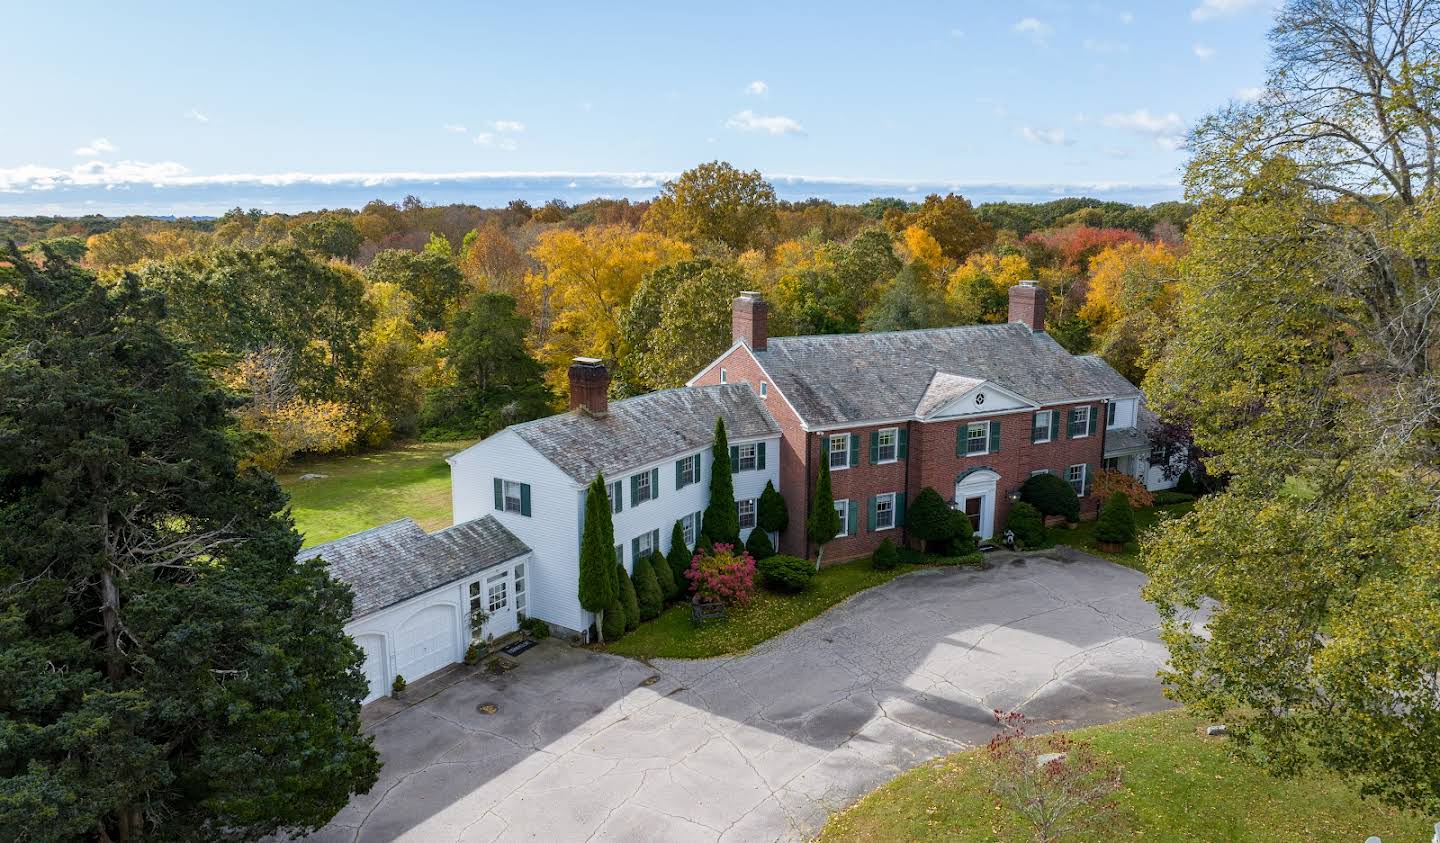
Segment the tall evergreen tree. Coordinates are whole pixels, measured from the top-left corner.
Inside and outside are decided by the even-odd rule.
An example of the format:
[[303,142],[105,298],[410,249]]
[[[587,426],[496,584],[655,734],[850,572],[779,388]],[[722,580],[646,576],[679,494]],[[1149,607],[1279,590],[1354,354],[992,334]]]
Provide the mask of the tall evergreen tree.
[[651,555],[651,565],[661,597],[662,603],[673,599],[678,595],[678,591],[673,572],[667,557],[657,551]]
[[615,566],[615,574],[618,585],[619,597],[626,616],[625,625],[626,632],[633,631],[639,624],[641,620],[641,615],[637,593],[633,582],[623,565],[617,562]]
[[237,470],[225,395],[161,329],[165,301],[129,276],[108,287],[53,253],[37,268],[12,247],[0,256],[0,773],[0,840],[251,840],[277,832],[300,833],[316,829],[376,780],[379,764],[372,742],[359,731],[360,700],[367,692],[360,649],[343,633],[353,605],[349,587],[330,579],[322,560],[295,561],[300,544],[282,492],[270,476]]
[[828,454],[821,454],[819,474],[807,523],[807,532],[809,537],[817,546],[816,566],[818,570],[823,558],[824,546],[838,535],[842,527],[841,517],[834,507],[834,502],[830,469],[828,463]]
[[[640,555],[635,561],[632,581],[636,594],[640,621],[651,620],[658,616],[662,608],[664,596],[661,591],[652,562],[656,558],[655,554]],[[668,571],[668,565],[661,559],[662,565]]]
[[597,475],[587,491],[579,564],[578,598],[583,609],[597,614],[596,627],[603,644],[605,634],[604,615],[619,596],[619,585],[614,573],[615,558],[611,506],[603,475]]
[[690,591],[690,582],[684,575],[691,565],[693,554],[691,549],[685,545],[682,523],[677,519],[672,529],[671,546],[666,558],[674,583],[673,598],[678,599],[685,596]]
[[757,510],[757,525],[766,532],[781,533],[788,527],[789,521],[788,509],[785,499],[775,488],[772,481],[768,481],[759,499]]
[[726,429],[722,418],[717,418],[712,449],[711,477],[709,483],[710,498],[703,517],[703,532],[714,543],[726,543],[739,546],[739,522],[733,488],[732,469]]

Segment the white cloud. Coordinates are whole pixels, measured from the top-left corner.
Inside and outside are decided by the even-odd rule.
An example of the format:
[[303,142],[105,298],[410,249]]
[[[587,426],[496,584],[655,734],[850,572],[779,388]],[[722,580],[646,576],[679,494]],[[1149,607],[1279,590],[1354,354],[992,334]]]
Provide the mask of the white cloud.
[[761,80],[756,80],[749,83],[745,89],[745,93],[749,95],[765,95],[768,91],[768,87],[767,83]]
[[1215,48],[1200,44],[1195,44],[1192,48],[1193,54],[1202,61],[1207,61],[1214,57],[1216,53]]
[[452,124],[446,123],[442,127],[445,131],[453,133],[462,134],[467,133],[468,129],[464,126],[456,124]]
[[1264,88],[1259,86],[1252,86],[1250,87],[1244,87],[1237,90],[1235,95],[1237,99],[1246,102],[1255,102],[1264,94]]
[[1022,127],[1019,132],[1026,140],[1047,145],[1066,146],[1074,143],[1073,139],[1069,138],[1063,129],[1039,129],[1028,127]]
[[1127,52],[1130,46],[1123,42],[1091,39],[1087,38],[1082,41],[1082,46],[1086,51],[1099,54],[1110,54]]
[[97,156],[102,154],[116,151],[118,149],[107,139],[102,137],[92,140],[89,145],[80,147],[73,150],[73,154],[78,156],[91,157]]
[[1159,147],[1169,150],[1176,150],[1184,143],[1185,123],[1177,113],[1153,114],[1144,108],[1128,113],[1112,113],[1102,118],[1101,122],[1104,126],[1152,136]]
[[773,116],[759,115],[749,109],[745,109],[730,117],[726,123],[726,127],[743,131],[768,133],[772,135],[803,134],[805,130],[797,121],[791,118],[777,115]]
[[1129,159],[1133,154],[1130,149],[1121,147],[1107,146],[1101,150],[1106,156],[1117,159]]
[[512,138],[502,136],[492,132],[480,132],[475,135],[473,142],[478,145],[496,148],[505,151],[515,151],[518,147],[517,142]]
[[1043,43],[1051,33],[1052,29],[1049,25],[1035,17],[1024,17],[1013,26],[1013,31],[1028,36],[1037,43]]
[[177,162],[150,163],[130,161],[111,162],[91,161],[67,169],[30,165],[0,170],[0,191],[13,192],[24,189],[35,190],[49,190],[58,187],[107,187],[131,184],[146,184],[163,185],[186,176],[188,169]]
[[1134,13],[1127,11],[1119,13],[1119,21],[1123,24],[1128,25],[1133,23],[1135,19]]
[[1206,21],[1220,17],[1236,15],[1251,9],[1265,5],[1271,0],[1202,0],[1202,2],[1191,11],[1191,18],[1196,21]]
[[510,120],[496,120],[491,123],[492,128],[497,132],[506,133],[514,133],[523,132],[525,128],[524,124],[518,121]]
[[210,119],[208,115],[195,108],[191,108],[187,113],[188,118],[201,123],[208,123]]

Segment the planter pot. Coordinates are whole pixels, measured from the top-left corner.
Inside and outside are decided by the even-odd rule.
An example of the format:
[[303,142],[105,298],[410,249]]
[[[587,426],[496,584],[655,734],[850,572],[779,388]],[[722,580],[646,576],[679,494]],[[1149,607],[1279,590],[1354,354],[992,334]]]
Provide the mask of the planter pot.
[[1126,546],[1124,543],[1097,541],[1097,546],[1101,551],[1109,553],[1119,553],[1124,551]]

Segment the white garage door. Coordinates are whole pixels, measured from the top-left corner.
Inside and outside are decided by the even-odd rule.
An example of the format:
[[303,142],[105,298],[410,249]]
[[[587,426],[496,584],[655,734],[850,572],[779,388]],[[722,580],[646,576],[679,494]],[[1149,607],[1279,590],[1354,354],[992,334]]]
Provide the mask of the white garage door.
[[368,703],[388,693],[389,689],[389,681],[386,677],[384,642],[383,636],[374,634],[360,635],[356,641],[363,651],[365,656],[363,670],[369,685],[369,691],[363,702]]
[[437,605],[425,608],[405,621],[396,634],[396,672],[411,682],[455,662],[459,646],[454,607],[449,605]]

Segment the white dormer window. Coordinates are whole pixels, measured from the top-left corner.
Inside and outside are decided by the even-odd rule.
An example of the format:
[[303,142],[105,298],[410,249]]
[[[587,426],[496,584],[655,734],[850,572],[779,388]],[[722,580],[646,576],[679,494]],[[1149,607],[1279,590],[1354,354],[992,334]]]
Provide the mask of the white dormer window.
[[728,381],[728,377],[726,369],[722,367],[720,370],[719,380],[721,384],[726,384]]

